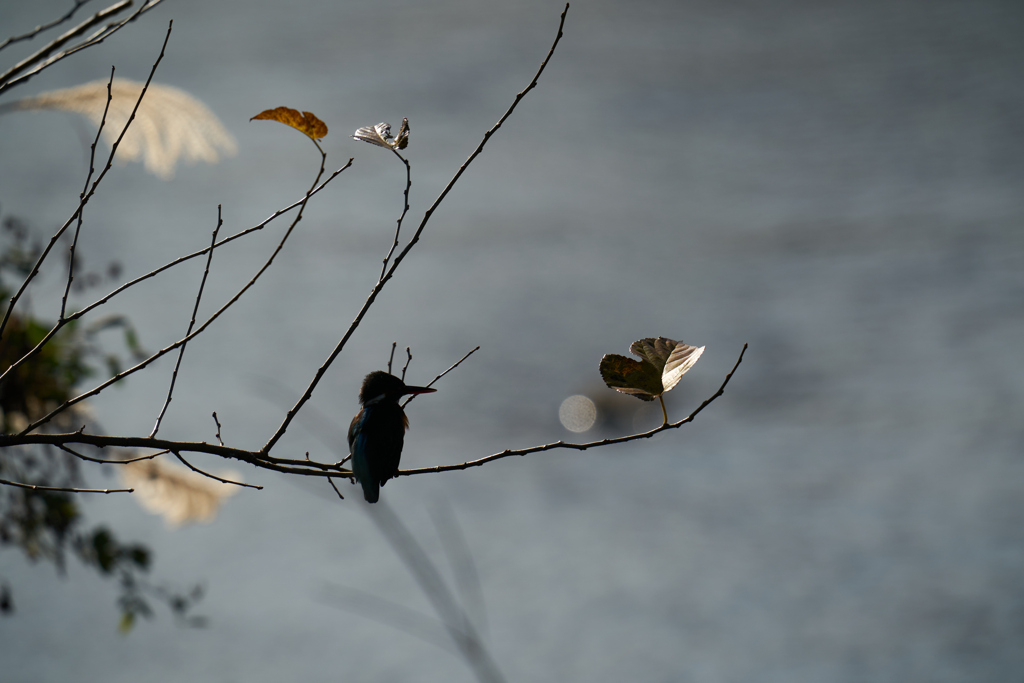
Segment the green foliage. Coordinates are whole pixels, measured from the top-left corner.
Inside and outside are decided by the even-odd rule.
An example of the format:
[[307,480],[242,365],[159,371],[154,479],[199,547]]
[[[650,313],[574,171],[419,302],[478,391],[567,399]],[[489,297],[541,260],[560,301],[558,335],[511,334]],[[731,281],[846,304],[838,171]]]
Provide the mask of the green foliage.
[[[198,586],[185,594],[150,584],[142,578],[152,564],[152,552],[141,544],[124,544],[106,527],[87,528],[75,493],[69,492],[0,485],[0,548],[21,550],[32,562],[51,562],[63,573],[68,554],[105,577],[118,579],[121,632],[129,632],[139,616],[152,617],[151,599],[166,603],[177,618],[188,625],[202,625],[202,619],[186,614],[203,593]],[[85,331],[77,319],[68,322],[48,339],[52,326],[20,308],[12,313],[0,339],[0,374],[31,353],[0,382],[0,430],[7,433],[19,431],[75,396],[78,385],[104,368],[114,376],[123,365],[118,355],[104,351],[94,340],[101,331],[116,327],[123,331],[124,345],[133,357],[145,356],[133,327],[124,316],[108,316]],[[70,489],[83,487],[76,457],[51,446],[9,448],[0,453],[0,479],[38,487]],[[16,285],[30,273],[41,251],[25,222],[8,217],[0,234],[0,319]],[[0,615],[14,614],[14,604],[10,585],[0,580]],[[80,411],[65,411],[66,419],[42,427],[75,428],[87,419]],[[100,278],[91,272],[77,279],[98,284]],[[117,276],[117,267],[107,267],[111,276]]]

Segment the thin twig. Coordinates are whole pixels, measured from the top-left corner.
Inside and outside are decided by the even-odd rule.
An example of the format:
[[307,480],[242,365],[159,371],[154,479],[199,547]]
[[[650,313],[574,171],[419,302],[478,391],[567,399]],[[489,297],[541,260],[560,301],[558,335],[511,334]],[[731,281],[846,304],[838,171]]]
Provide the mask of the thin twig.
[[580,444],[561,441],[518,450],[509,449],[483,458],[454,465],[447,465],[399,471],[396,476],[431,473],[447,471],[462,470],[481,465],[510,456],[521,456],[556,449],[584,450],[648,438],[668,429],[674,429],[693,421],[700,412],[724,393],[725,388],[742,361],[748,344],[744,344],[738,359],[717,392],[700,404],[698,408],[685,418],[677,422],[664,424],[648,431],[627,436]]
[[389,374],[392,374],[392,366],[394,354],[397,346],[397,340],[392,345],[391,351],[387,365],[387,370]]
[[218,442],[221,446],[225,446],[223,440],[221,436],[221,425],[218,418],[216,411],[212,412],[212,417],[216,425],[216,437]]
[[[480,349],[480,345],[476,347],[466,354],[459,360],[443,372],[438,375],[425,386],[429,388],[435,383],[457,367],[471,355]],[[409,404],[416,396],[415,394],[409,396],[402,404],[403,408]]]
[[[210,248],[205,248],[174,260],[118,287],[105,296],[82,309],[57,322],[45,336],[28,352],[0,374],[0,383],[4,380],[7,374],[21,365],[34,355],[68,323],[85,315],[129,288],[184,262],[208,253]],[[283,214],[303,204],[306,200],[306,196],[277,211],[259,224],[241,231],[216,243],[215,248],[259,230]],[[345,165],[334,172],[316,188],[310,196],[317,193],[342,172],[352,165],[353,159],[349,159]],[[68,224],[74,219],[73,215]]]
[[6,485],[36,491],[61,492],[74,493],[102,493],[106,494],[113,493],[134,492],[133,488],[125,489],[88,489],[44,486],[32,485],[1,479],[0,480],[0,485]]
[[56,447],[80,459],[91,462],[102,464],[116,464],[123,465],[153,459],[170,452],[169,450],[163,450],[147,455],[115,460],[96,458],[82,454],[66,446],[65,444],[57,443]]
[[172,451],[177,458],[192,471],[224,484],[229,484],[253,489],[262,490],[262,486],[229,480],[210,473],[200,469],[194,466],[190,463],[177,451]]
[[[13,86],[22,84],[40,72],[62,60],[80,51],[101,43],[108,37],[118,31],[125,25],[160,4],[163,0],[145,0],[136,11],[121,21],[111,23],[101,28],[82,42],[48,58],[46,56],[66,43],[125,8],[133,4],[132,0],[124,0],[98,13],[75,28],[66,33],[0,76],[0,93]],[[27,69],[29,70],[17,78],[13,77]],[[45,59],[33,68],[28,68]]]
[[411,347],[407,347],[406,352],[407,350],[407,360],[405,364],[402,369],[401,380],[404,382],[406,376],[407,370],[411,362],[412,358]]
[[[321,477],[350,477],[352,473],[342,468],[339,463],[325,463],[272,457],[264,453],[200,442],[182,442],[140,437],[124,437],[86,434],[81,430],[72,433],[58,434],[36,433],[13,435],[0,434],[0,448],[19,445],[40,444],[55,445],[79,443],[97,447],[146,448],[164,449],[179,455],[183,452],[204,453],[242,461],[261,468],[286,474]],[[694,420],[696,416],[715,400],[720,397],[740,364],[747,348],[745,343],[738,359],[718,390],[684,419],[644,432],[616,438],[581,444],[568,443],[561,441],[521,450],[508,450],[461,464],[398,471],[398,475],[405,476],[467,469],[506,457],[558,449],[585,450],[647,438],[666,430],[677,428]]]
[[398,220],[393,244],[383,261],[381,273],[379,279],[383,279],[387,270],[388,264],[399,244],[400,235],[401,229],[404,219],[410,208],[409,199],[411,184],[411,168],[408,160],[399,153],[393,146],[390,150],[405,164],[407,179],[404,192],[403,210]]
[[511,106],[493,127],[485,133],[482,140],[476,149],[459,169],[438,197],[427,210],[411,240],[392,262],[385,276],[377,282],[346,332],[326,360],[317,371],[301,398],[288,412],[280,425],[260,451],[266,455],[285,433],[297,413],[310,398],[313,392],[335,359],[339,355],[386,284],[391,279],[403,260],[419,240],[432,214],[475,158],[479,155],[490,138],[513,112],[526,93],[535,87],[563,34],[562,31],[569,5],[567,4],[561,15],[559,28],[555,39],[540,67],[527,87],[517,95]]
[[57,446],[61,444],[82,444],[102,448],[143,448],[162,449],[167,452],[198,453],[213,455],[227,459],[235,459],[265,469],[286,474],[347,477],[352,473],[333,464],[264,457],[258,452],[203,442],[193,442],[175,441],[157,438],[87,434],[80,430],[72,433],[56,433],[0,434],[0,449],[15,446],[42,444]]
[[[22,35],[10,37],[0,44],[0,50],[2,50],[12,43],[33,39],[38,34],[55,27],[69,20],[81,6],[89,2],[91,0],[75,0],[74,5],[65,15],[47,24],[39,25],[32,30]],[[131,4],[130,1],[126,4]]]
[[[218,216],[217,223],[212,233],[211,243],[205,267],[199,287],[190,321],[187,328],[186,337],[190,335],[195,325],[196,318],[211,265],[218,234],[223,224],[222,213],[222,206],[218,204]],[[168,392],[166,399],[159,413],[152,431],[149,436],[155,437],[171,401],[179,370],[187,344],[183,343],[180,347],[176,362],[173,370]],[[219,423],[218,425],[218,438],[219,436]]]
[[340,491],[335,484],[332,477],[327,477],[327,480],[339,498],[339,499],[344,500],[344,496],[342,495]]
[[264,264],[246,285],[241,288],[234,296],[212,315],[197,329],[185,337],[164,348],[132,367],[118,374],[88,391],[64,402],[45,416],[28,425],[20,434],[26,434],[76,403],[97,394],[127,376],[143,369],[152,362],[189,341],[203,332],[250,289],[270,266],[303,216],[305,205],[314,189],[325,171],[326,154],[321,150],[321,163],[319,171],[299,211],[275,249]]
[[[97,146],[106,123],[106,119],[112,99],[112,85],[116,69],[112,65],[110,78],[107,85],[107,97],[99,126],[95,137],[90,147],[89,168],[82,192],[80,196],[80,201],[84,199],[89,187],[90,181],[95,171],[95,157]],[[59,319],[63,319],[66,315],[67,307],[67,302],[74,276],[75,259],[76,249],[83,223],[84,213],[84,204],[78,214],[73,240],[69,251],[68,272],[65,289],[61,304]]]
[[[256,452],[201,442],[181,442],[141,437],[124,437],[86,434],[81,430],[72,433],[58,434],[35,433],[12,435],[0,434],[0,449],[11,446],[35,444],[86,444],[98,447],[143,448],[165,449],[177,453],[188,452],[209,454],[242,461],[261,468],[285,474],[320,477],[351,477],[351,471],[343,469],[340,463],[325,463],[272,457],[261,451]],[[747,345],[745,344],[735,364],[717,391],[688,416],[679,422],[663,425],[650,431],[612,439],[580,444],[557,442],[515,451],[508,450],[462,464],[398,471],[399,475],[423,474],[466,469],[506,457],[557,449],[585,450],[647,438],[668,429],[677,428],[691,421],[705,408],[724,393],[725,388],[742,361]]]
[[112,148],[105,167],[93,183],[90,190],[81,196],[79,204],[75,211],[72,215],[54,235],[47,246],[39,256],[32,269],[18,290],[10,301],[3,320],[0,324],[0,336],[3,331],[16,304],[31,282],[39,274],[39,269],[54,245],[71,224],[81,213],[88,202],[95,193],[98,186],[112,166],[115,153],[120,143],[134,119],[159,64],[163,58],[173,25],[173,20],[169,25],[161,50],[152,68],[135,105],[117,140],[113,143]]

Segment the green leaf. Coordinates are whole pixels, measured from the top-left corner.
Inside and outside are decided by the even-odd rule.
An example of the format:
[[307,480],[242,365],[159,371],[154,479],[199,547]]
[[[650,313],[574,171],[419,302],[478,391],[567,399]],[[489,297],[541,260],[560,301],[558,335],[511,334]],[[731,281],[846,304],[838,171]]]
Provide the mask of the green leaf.
[[134,624],[135,618],[134,612],[126,611],[122,613],[118,628],[121,633],[127,635],[132,629]]
[[131,561],[134,564],[141,569],[145,570],[149,567],[151,558],[149,549],[144,546],[136,545],[127,549],[128,557]]
[[695,347],[665,337],[640,339],[631,345],[630,351],[642,360],[637,361],[624,356],[610,354],[603,357],[600,366],[601,375],[607,386],[645,401],[652,401],[677,385],[681,378],[696,362],[702,354],[705,347]]

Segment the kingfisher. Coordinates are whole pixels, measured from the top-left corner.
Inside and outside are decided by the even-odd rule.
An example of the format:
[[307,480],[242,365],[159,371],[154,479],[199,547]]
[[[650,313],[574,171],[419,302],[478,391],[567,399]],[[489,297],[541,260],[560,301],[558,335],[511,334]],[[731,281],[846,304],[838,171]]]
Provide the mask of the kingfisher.
[[383,371],[374,371],[365,376],[358,399],[362,407],[352,420],[348,434],[353,474],[362,486],[365,500],[373,504],[379,500],[379,487],[397,475],[405,433],[409,426],[408,419],[398,401],[402,396],[436,392],[433,388],[406,385],[401,379]]

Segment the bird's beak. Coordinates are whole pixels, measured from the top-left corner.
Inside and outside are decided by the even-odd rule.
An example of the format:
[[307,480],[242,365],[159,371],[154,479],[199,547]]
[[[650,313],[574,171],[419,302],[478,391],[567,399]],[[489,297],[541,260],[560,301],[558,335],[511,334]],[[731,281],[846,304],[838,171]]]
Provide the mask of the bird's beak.
[[412,386],[406,386],[404,390],[402,395],[412,395],[428,393],[432,393],[436,392],[436,389],[426,387]]

